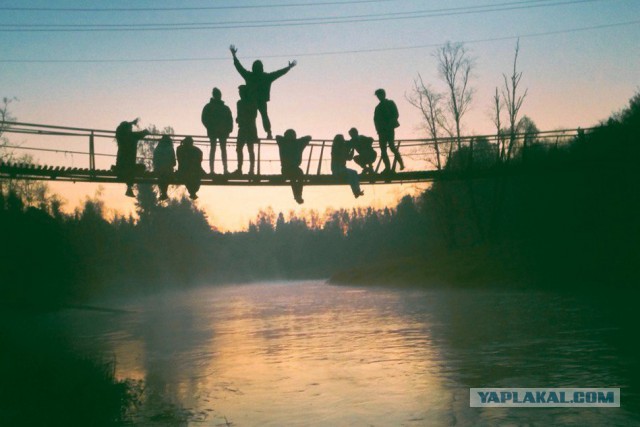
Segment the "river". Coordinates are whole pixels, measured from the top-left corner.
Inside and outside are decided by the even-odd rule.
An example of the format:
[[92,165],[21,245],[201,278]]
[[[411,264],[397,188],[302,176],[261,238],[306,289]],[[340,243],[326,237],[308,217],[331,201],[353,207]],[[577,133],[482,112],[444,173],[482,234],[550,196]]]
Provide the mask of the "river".
[[[626,326],[613,309],[569,295],[540,292],[400,289],[395,288],[334,286],[317,281],[229,285],[163,292],[149,296],[100,302],[118,312],[69,309],[48,316],[72,338],[77,350],[92,357],[115,356],[117,378],[144,380],[145,396],[136,419],[144,425],[263,426],[425,426],[472,425],[632,425],[640,419],[631,402],[637,403],[637,352],[625,343]],[[621,387],[622,408],[586,408],[502,409],[469,407],[469,387]]]

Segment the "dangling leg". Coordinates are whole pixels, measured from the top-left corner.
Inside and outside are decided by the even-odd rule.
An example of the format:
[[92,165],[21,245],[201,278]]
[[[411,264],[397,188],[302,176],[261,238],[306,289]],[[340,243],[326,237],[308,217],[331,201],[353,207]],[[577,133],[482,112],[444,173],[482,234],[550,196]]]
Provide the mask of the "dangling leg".
[[356,171],[351,169],[347,168],[345,172],[346,178],[351,187],[354,197],[357,198],[365,194],[361,189],[358,175]]
[[124,176],[127,187],[125,194],[128,197],[135,197],[135,195],[133,191],[133,185],[135,181],[135,165],[131,165],[133,166],[126,166],[123,174]]
[[292,187],[294,190],[294,198],[299,205],[305,203],[302,197],[303,187],[303,179],[304,175],[301,169],[298,168],[292,180]]

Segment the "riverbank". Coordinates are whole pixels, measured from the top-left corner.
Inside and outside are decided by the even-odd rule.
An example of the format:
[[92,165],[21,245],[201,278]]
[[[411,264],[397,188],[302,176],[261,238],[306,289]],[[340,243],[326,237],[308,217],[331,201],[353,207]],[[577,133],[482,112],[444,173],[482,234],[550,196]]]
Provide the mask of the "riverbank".
[[520,289],[602,291],[615,289],[620,290],[633,290],[637,288],[637,271],[614,271],[604,268],[597,274],[593,274],[593,266],[580,266],[579,256],[567,254],[563,257],[558,254],[533,254],[528,250],[523,250],[519,244],[498,246],[479,246],[462,250],[442,252],[428,256],[418,255],[407,257],[391,257],[351,268],[341,270],[331,275],[328,283],[342,285],[364,285],[405,286],[431,288],[488,289]]

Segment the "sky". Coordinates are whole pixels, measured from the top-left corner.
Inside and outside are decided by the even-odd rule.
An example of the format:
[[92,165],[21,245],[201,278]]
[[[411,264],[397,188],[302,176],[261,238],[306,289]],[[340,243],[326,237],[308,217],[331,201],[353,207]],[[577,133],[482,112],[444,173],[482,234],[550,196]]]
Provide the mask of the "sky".
[[[476,1],[388,0],[184,0],[36,1],[0,1],[0,97],[16,97],[10,109],[20,122],[114,130],[120,121],[140,117],[140,126],[173,127],[178,134],[204,135],[199,115],[214,86],[220,88],[224,99],[234,113],[238,87],[243,81],[233,66],[228,45],[235,44],[240,60],[248,69],[256,58],[262,60],[268,72],[284,67],[292,59],[299,65],[273,84],[269,112],[275,135],[293,127],[299,134],[328,140],[354,126],[367,135],[376,136],[372,118],[377,101],[373,91],[382,87],[398,105],[401,126],[397,130],[397,139],[425,137],[419,112],[406,101],[418,73],[433,89],[444,90],[433,51],[447,41],[464,43],[475,62],[471,83],[475,91],[471,108],[462,121],[465,135],[494,133],[490,115],[494,89],[502,84],[502,74],[511,72],[516,41],[520,37],[519,70],[523,72],[521,86],[529,90],[520,113],[529,116],[541,130],[592,126],[624,107],[640,86],[640,0],[488,0]],[[394,206],[400,196],[420,190],[412,185],[365,185],[365,196],[355,200],[347,186],[305,187],[305,205],[297,206],[288,187],[202,187],[197,204],[206,210],[213,225],[223,230],[242,230],[261,208],[285,212],[315,209]],[[111,209],[126,213],[135,209],[132,201],[124,196],[124,185],[53,183],[50,188],[66,199],[68,210],[98,191]],[[37,146],[57,146],[86,151],[87,141],[56,140],[8,135],[13,143]],[[81,165],[89,161],[75,155],[57,156],[39,153],[36,159],[45,164]],[[101,140],[96,150],[115,154],[115,141]]]

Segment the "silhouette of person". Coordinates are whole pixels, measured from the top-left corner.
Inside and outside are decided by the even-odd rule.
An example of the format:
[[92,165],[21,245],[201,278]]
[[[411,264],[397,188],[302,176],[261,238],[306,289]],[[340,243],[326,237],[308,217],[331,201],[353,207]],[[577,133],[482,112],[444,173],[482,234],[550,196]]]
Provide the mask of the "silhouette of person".
[[377,154],[373,148],[372,145],[374,141],[373,138],[362,135],[361,136],[356,128],[350,128],[349,133],[351,138],[348,144],[349,148],[353,150],[358,154],[353,157],[353,159],[362,169],[362,174],[369,173],[374,174],[373,163],[376,160]]
[[376,89],[375,94],[379,101],[378,105],[375,107],[374,116],[374,122],[377,133],[378,133],[382,160],[385,166],[383,173],[389,173],[393,172],[387,152],[387,145],[393,153],[395,159],[400,166],[401,171],[404,169],[404,163],[400,154],[394,143],[395,135],[395,128],[399,127],[398,119],[399,115],[396,104],[393,101],[386,98],[386,94],[384,89]]
[[235,68],[244,79],[247,87],[249,99],[255,102],[260,113],[264,130],[267,132],[267,139],[273,139],[271,129],[271,124],[268,116],[267,107],[267,103],[270,99],[271,84],[277,79],[285,74],[298,63],[294,60],[289,62],[288,66],[273,72],[268,73],[264,72],[263,63],[259,60],[254,61],[252,65],[252,71],[247,71],[236,57],[237,49],[234,45],[230,45],[230,50],[232,54]]
[[[135,197],[133,190],[133,186],[136,173],[140,167],[136,164],[137,146],[138,142],[150,133],[148,130],[138,131],[133,132],[133,126],[138,124],[138,119],[131,121],[124,121],[120,123],[115,132],[116,140],[118,148],[115,167],[118,177],[126,183],[127,187],[125,195],[129,197]],[[140,165],[142,170],[144,170],[144,166]]]
[[214,165],[216,145],[219,141],[221,153],[224,174],[228,174],[226,145],[227,139],[233,128],[233,120],[231,110],[224,103],[221,98],[221,91],[217,88],[213,88],[211,101],[203,107],[201,116],[201,120],[207,131],[207,135],[211,143],[209,162],[211,175],[214,175]]
[[201,184],[201,179],[204,172],[201,165],[203,157],[203,153],[198,147],[194,146],[194,142],[192,136],[187,136],[182,141],[176,152],[178,164],[178,175],[187,188],[191,199],[197,199],[197,193]]
[[153,167],[158,179],[158,187],[160,191],[159,200],[168,200],[167,190],[168,191],[169,182],[173,174],[174,167],[176,166],[176,156],[173,146],[173,142],[169,135],[163,135],[154,150],[153,155]]
[[281,170],[284,178],[290,180],[294,198],[299,205],[305,202],[302,198],[304,173],[300,167],[302,160],[302,153],[311,140],[311,136],[305,136],[298,139],[296,133],[292,128],[285,131],[284,136],[276,135],[276,141],[278,145],[281,164]]
[[249,175],[254,175],[255,156],[254,149],[254,143],[258,142],[256,122],[257,114],[257,107],[255,102],[249,99],[246,85],[242,85],[238,87],[240,99],[237,103],[237,111],[236,122],[238,126],[237,146],[236,147],[238,167],[234,174],[238,175],[242,175],[243,157],[243,149],[246,144],[248,151],[250,164]]
[[357,172],[354,170],[346,167],[346,161],[353,159],[353,150],[350,148],[342,134],[339,134],[334,137],[331,152],[331,168],[332,174],[347,181],[351,187],[354,197],[357,198],[365,194],[360,188],[359,178]]

